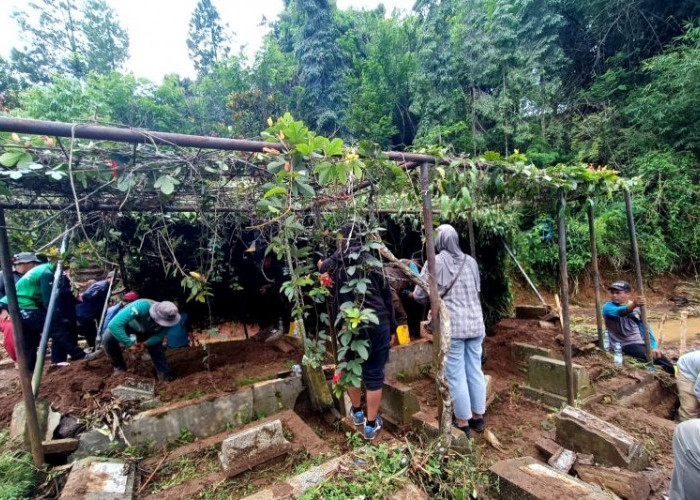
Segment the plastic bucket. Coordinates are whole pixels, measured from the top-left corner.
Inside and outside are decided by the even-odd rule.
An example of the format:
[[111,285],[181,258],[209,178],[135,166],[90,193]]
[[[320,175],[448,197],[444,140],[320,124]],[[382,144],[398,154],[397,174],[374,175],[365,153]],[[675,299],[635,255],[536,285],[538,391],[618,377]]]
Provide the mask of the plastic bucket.
[[408,344],[410,341],[409,330],[407,325],[399,325],[396,330],[397,339],[399,344],[402,345]]

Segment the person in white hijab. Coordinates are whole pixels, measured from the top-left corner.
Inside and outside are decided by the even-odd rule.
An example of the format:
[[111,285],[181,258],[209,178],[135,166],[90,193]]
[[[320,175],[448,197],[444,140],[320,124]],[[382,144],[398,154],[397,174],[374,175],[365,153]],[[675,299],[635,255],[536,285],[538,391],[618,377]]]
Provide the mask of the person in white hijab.
[[[450,350],[446,360],[446,376],[454,403],[455,425],[469,436],[471,428],[478,432],[483,432],[485,428],[484,418],[486,399],[485,379],[481,367],[482,344],[485,337],[485,328],[479,295],[480,291],[480,281],[478,265],[474,259],[460,250],[458,232],[450,225],[444,224],[437,227],[435,245],[437,251],[435,271],[439,294],[445,303],[449,313],[452,332]],[[420,287],[416,286],[410,296],[423,303],[428,302],[428,294]],[[420,276],[427,280],[429,266],[425,265]]]

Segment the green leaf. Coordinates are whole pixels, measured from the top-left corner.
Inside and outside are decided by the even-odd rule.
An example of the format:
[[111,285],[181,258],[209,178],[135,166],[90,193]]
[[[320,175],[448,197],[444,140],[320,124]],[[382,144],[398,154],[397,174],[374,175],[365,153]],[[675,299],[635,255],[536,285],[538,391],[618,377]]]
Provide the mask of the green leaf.
[[275,195],[282,194],[286,194],[286,191],[287,192],[285,188],[280,186],[277,186],[270,189],[264,194],[263,199],[265,199]]
[[28,157],[31,162],[32,158],[30,154],[22,150],[17,150],[15,151],[7,152],[1,155],[0,156],[0,162],[3,166],[10,167],[14,166],[23,159]]
[[326,145],[324,143],[324,154],[327,156],[337,156],[342,154],[343,141],[339,138],[335,138]]
[[300,179],[295,179],[293,184],[297,189],[298,193],[302,196],[311,198],[315,196],[315,192],[313,188],[308,184],[299,180]]

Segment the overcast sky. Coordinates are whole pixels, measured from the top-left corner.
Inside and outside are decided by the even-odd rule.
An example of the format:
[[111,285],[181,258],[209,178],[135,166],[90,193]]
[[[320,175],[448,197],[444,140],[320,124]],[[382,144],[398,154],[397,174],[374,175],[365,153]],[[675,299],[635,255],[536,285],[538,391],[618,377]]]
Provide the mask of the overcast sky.
[[[188,57],[186,42],[189,21],[198,0],[106,0],[116,11],[120,24],[128,31],[130,43],[130,58],[125,68],[140,77],[145,77],[159,83],[165,74],[176,73],[182,76],[194,76],[194,70]],[[264,15],[268,20],[274,20],[282,9],[283,0],[212,0],[224,23],[228,23],[231,31],[235,33],[234,43],[235,51],[242,45],[246,46],[246,54],[252,56],[260,46],[267,28],[259,26]],[[21,45],[16,33],[16,23],[9,17],[12,11],[27,4],[16,0],[2,0],[3,7],[0,12],[0,55],[8,57],[11,47]],[[416,0],[337,0],[338,7],[344,9],[349,7],[374,9],[380,2],[384,4],[389,14],[394,8],[409,11]]]

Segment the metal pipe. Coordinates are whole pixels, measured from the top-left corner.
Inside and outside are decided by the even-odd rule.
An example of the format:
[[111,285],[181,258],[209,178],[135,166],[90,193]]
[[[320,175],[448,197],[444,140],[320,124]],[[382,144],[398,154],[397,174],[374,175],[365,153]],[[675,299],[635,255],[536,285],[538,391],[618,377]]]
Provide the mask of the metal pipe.
[[568,404],[573,406],[575,403],[574,382],[572,362],[571,335],[570,328],[568,272],[566,242],[566,224],[565,219],[566,205],[566,201],[563,190],[560,188],[558,194],[559,203],[558,226],[559,253],[560,261],[561,299],[561,315],[564,340],[564,348]]
[[[420,170],[422,197],[423,195],[423,214],[425,227],[429,290],[430,294],[430,305],[432,324],[434,360],[437,362],[440,349],[441,337],[439,315],[439,298],[437,281],[435,271],[435,254],[433,220],[432,202],[429,190],[429,180],[428,163],[423,163]],[[438,390],[438,423],[441,419],[443,408],[443,401]]]
[[[0,131],[85,139],[114,141],[130,143],[151,143],[166,144],[184,147],[250,152],[264,152],[264,149],[273,149],[281,152],[286,150],[286,145],[278,143],[203,136],[103,126],[87,124],[71,123],[4,117],[0,117]],[[390,151],[384,153],[392,161],[408,161],[436,163],[440,160],[431,155]]]
[[42,440],[30,378],[25,352],[25,340],[23,334],[21,318],[14,280],[12,274],[12,269],[4,209],[0,208],[0,263],[2,270],[6,293],[7,305],[13,329],[13,333],[19,371],[19,378],[25,407],[27,431],[34,464],[37,468],[42,466],[44,462],[44,454],[42,446]]
[[54,273],[54,278],[49,302],[41,337],[38,353],[33,376],[32,385],[34,397],[38,396],[40,384],[43,374],[43,370],[49,335],[58,296],[59,285],[63,271],[63,263],[62,258],[66,255],[68,242],[70,235],[70,231],[66,227],[61,245],[58,259]]
[[541,303],[545,306],[547,305],[537,288],[531,280],[517,259],[512,251],[507,244],[503,238],[501,238],[503,244],[507,252],[515,263],[520,271],[535,294]]
[[95,342],[94,351],[98,350],[101,343],[103,325],[105,318],[107,310],[108,310],[113,286],[116,279],[116,275],[118,268],[111,271],[112,275],[112,279],[110,281],[105,299],[98,324],[97,329],[97,334]]
[[597,245],[596,241],[594,221],[594,209],[592,200],[588,200],[588,211],[589,233],[591,253],[591,265],[594,281],[594,289],[596,313],[597,329],[599,344],[600,349],[604,349],[604,334],[601,299],[600,292],[601,280],[598,265]]
[[[644,286],[637,240],[632,206],[631,195],[628,189],[624,189],[624,194],[627,216],[629,233],[631,246],[635,268],[638,294],[644,296]],[[653,355],[651,347],[646,307],[645,305],[641,305],[641,319],[644,331],[644,338],[647,361],[653,363]]]

